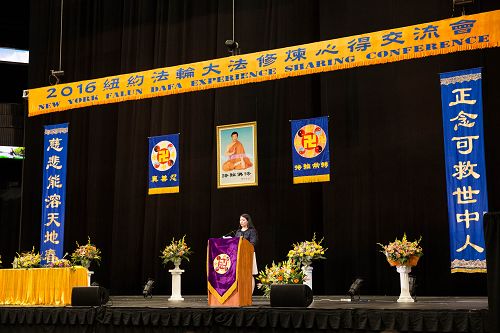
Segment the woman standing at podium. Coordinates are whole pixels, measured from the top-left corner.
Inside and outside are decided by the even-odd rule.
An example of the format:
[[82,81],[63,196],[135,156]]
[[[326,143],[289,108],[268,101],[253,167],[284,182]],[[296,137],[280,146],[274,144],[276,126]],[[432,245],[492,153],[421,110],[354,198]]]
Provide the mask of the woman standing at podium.
[[258,241],[258,234],[252,222],[252,220],[249,214],[241,214],[240,217],[240,228],[236,231],[235,236],[236,237],[242,237],[249,241],[254,247],[255,249],[256,244]]
[[[235,237],[242,237],[249,241],[254,247],[253,265],[252,270],[252,275],[257,275],[258,273],[255,252],[255,247],[258,241],[258,234],[252,222],[250,215],[245,213],[240,215],[240,228],[235,232]],[[255,282],[253,279],[253,285]]]

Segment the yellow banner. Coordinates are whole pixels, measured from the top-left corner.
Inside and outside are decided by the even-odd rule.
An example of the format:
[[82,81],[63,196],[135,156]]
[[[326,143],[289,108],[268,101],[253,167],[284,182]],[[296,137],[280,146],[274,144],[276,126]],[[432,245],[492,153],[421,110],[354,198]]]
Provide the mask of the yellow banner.
[[188,92],[276,79],[342,69],[397,61],[455,52],[499,46],[500,36],[500,10],[488,12],[370,33],[278,49],[156,69],[58,85],[28,90],[29,116],[39,115],[59,111],[95,105],[163,96]]

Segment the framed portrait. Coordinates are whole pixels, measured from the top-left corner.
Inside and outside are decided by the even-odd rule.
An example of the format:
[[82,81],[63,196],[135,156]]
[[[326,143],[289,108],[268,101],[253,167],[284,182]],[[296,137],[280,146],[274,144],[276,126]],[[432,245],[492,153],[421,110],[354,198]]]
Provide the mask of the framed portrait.
[[256,122],[243,123],[217,126],[216,130],[217,148],[217,187],[220,188],[246,186],[258,186],[257,149],[257,127]]

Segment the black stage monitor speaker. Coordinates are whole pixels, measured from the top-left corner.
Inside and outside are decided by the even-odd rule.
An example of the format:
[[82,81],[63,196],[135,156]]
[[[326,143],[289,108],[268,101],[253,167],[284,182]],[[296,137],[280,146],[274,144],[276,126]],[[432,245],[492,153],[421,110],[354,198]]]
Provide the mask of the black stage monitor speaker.
[[308,307],[312,303],[313,299],[313,293],[309,286],[301,284],[291,284],[289,285],[271,285],[270,296],[270,303],[272,307]]
[[108,291],[104,288],[99,286],[92,286],[88,287],[73,287],[71,297],[71,306],[100,306],[106,304],[109,300],[109,295]]

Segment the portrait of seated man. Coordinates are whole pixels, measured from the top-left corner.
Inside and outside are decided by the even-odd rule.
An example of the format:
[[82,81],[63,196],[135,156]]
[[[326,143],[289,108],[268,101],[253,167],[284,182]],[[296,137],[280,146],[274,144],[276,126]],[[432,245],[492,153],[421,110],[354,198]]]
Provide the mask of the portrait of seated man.
[[244,147],[242,143],[238,139],[238,132],[232,132],[231,135],[232,142],[228,145],[225,151],[225,155],[229,159],[224,163],[222,167],[223,171],[241,170],[246,169],[252,166],[253,164],[247,156],[246,156]]

